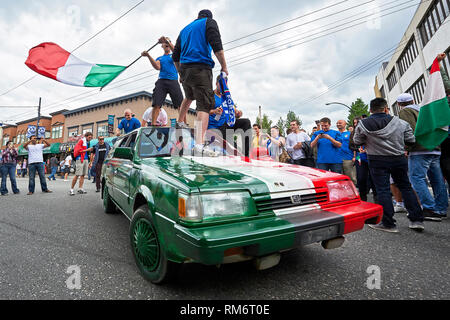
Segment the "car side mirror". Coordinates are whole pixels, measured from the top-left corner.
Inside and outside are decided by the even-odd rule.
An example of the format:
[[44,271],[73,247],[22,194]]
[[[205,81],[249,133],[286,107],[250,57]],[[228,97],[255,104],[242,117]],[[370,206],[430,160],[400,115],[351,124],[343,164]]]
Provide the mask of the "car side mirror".
[[113,157],[116,158],[129,160],[133,160],[133,152],[131,148],[116,148],[114,152],[114,153]]

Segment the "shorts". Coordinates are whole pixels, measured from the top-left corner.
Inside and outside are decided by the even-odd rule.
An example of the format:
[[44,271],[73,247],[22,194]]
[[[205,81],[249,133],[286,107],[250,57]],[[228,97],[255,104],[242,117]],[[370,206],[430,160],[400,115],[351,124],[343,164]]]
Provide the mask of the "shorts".
[[89,161],[85,159],[84,159],[82,164],[81,160],[76,160],[76,168],[75,175],[78,176],[84,176],[88,174],[89,165]]
[[212,70],[208,69],[196,68],[197,67],[187,68],[182,66],[180,71],[180,75],[182,83],[186,98],[193,101],[196,101],[197,107],[197,112],[205,112],[209,114],[210,110],[214,109],[215,105],[215,101],[214,94],[212,86]]
[[63,172],[66,173],[70,173],[70,166],[66,166],[68,165],[64,166]]
[[169,94],[173,104],[175,108],[179,108],[183,100],[183,96],[178,80],[159,79],[156,83],[153,93],[153,107],[157,106],[161,107],[164,103],[168,94]]

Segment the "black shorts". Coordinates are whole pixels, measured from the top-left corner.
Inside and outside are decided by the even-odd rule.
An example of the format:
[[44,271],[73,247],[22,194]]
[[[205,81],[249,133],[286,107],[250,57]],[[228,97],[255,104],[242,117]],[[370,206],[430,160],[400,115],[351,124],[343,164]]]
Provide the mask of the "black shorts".
[[186,98],[193,101],[196,101],[197,107],[197,111],[209,113],[215,106],[215,101],[214,94],[212,86],[212,70],[208,69],[193,67],[183,67],[182,65],[180,72],[182,83]]
[[153,93],[153,107],[157,106],[162,107],[165,101],[168,93],[169,94],[173,104],[175,108],[179,108],[183,100],[183,96],[178,80],[159,79],[156,83]]

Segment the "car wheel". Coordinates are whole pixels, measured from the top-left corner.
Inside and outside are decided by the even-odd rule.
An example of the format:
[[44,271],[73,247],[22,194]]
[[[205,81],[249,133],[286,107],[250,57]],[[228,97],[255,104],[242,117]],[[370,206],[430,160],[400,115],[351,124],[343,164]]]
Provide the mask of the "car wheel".
[[116,213],[116,207],[111,198],[109,194],[108,188],[109,187],[105,186],[103,192],[103,204],[104,212],[108,214],[111,214]]
[[170,280],[176,272],[179,265],[168,260],[160,242],[154,223],[147,205],[145,205],[138,208],[135,212],[132,219],[130,227],[130,239],[132,252],[137,266],[144,278],[149,281],[155,284],[161,284]]

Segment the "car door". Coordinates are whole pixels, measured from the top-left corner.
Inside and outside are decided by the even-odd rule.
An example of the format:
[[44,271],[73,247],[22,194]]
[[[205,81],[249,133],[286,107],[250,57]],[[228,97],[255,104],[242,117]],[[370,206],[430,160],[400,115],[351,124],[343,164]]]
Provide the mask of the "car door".
[[[128,159],[122,159],[114,158],[117,164],[114,176],[114,196],[118,204],[124,212],[129,213],[130,207],[130,201],[129,197],[130,193],[130,184],[131,176],[133,169],[133,161]],[[134,151],[134,146],[136,142],[137,132],[133,132],[129,137],[125,143],[120,147],[125,148],[129,148]]]
[[115,188],[116,190],[115,179],[115,175],[118,167],[120,163],[117,158],[114,158],[114,150],[118,147],[125,145],[129,137],[130,136],[124,136],[126,137],[121,137],[117,139],[112,148],[107,156],[107,160],[104,166],[104,172],[103,176],[105,179],[105,184],[108,189],[109,195],[113,198],[115,202],[117,202]]

